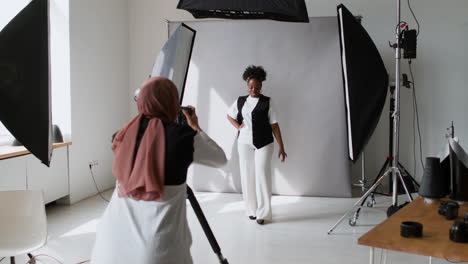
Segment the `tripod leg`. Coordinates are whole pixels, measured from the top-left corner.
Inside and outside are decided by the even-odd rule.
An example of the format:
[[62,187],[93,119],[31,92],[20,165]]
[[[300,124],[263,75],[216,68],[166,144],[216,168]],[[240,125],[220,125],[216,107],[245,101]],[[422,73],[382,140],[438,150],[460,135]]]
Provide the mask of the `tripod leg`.
[[[383,175],[390,163],[390,161],[391,160],[387,159],[381,168],[379,172],[377,177],[374,180],[372,184],[373,185],[375,185],[378,180],[380,175]],[[369,203],[368,203],[368,207],[373,207],[373,206],[375,203],[374,193],[372,191],[371,196],[371,200],[370,205]],[[364,205],[368,197],[367,197],[362,201],[361,206],[363,206]],[[361,209],[362,208],[358,208],[356,212],[356,215],[358,216]],[[356,218],[357,221],[357,217]]]
[[407,195],[410,201],[413,201],[413,199],[407,188],[407,187],[404,181],[400,171],[398,168],[396,171],[396,173],[399,177],[399,178],[401,181]]
[[200,223],[205,234],[206,235],[211,246],[216,255],[218,256],[220,263],[224,264],[228,264],[228,262],[223,256],[221,252],[221,250],[213,233],[211,229],[195,196],[193,192],[189,186],[187,186],[187,190],[188,200],[189,200],[196,215]]
[[382,181],[391,171],[389,170],[377,180],[371,188],[355,203],[351,209],[346,212],[328,232],[328,234],[332,234],[331,233],[346,217],[348,215],[354,210],[354,208],[363,202],[377,187]]
[[407,175],[408,175],[414,184],[415,184],[419,189],[420,185],[415,179],[406,169],[401,163],[398,163],[398,168],[402,171]]

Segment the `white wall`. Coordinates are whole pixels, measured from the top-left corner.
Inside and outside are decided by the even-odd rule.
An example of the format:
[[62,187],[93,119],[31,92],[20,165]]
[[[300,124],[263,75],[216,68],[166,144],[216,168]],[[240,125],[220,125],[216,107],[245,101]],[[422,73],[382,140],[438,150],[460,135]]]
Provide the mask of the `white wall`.
[[[411,0],[412,6],[421,24],[421,33],[418,40],[418,57],[413,63],[423,138],[423,156],[435,155],[444,142],[445,129],[451,120],[455,121],[457,134],[461,139],[462,146],[468,149],[468,122],[463,114],[468,112],[468,106],[465,102],[468,97],[468,89],[464,88],[468,80],[468,55],[465,49],[468,38],[468,18],[465,14],[468,9],[468,2],[463,0],[442,1],[434,0]],[[166,20],[194,20],[189,13],[175,9],[178,1],[170,0],[141,0],[129,2],[130,50],[130,93],[147,77],[155,57],[167,38]],[[383,57],[390,75],[394,79],[394,60],[393,50],[388,47],[388,41],[395,41],[394,32],[396,21],[396,1],[354,0],[342,1],[353,13],[363,15],[363,24],[375,42]],[[366,150],[366,176],[373,179],[388,155],[388,114],[384,112],[380,123]],[[400,159],[407,169],[413,172],[413,151],[411,91],[403,89],[401,95],[402,102],[401,121]],[[336,16],[336,7],[339,1],[316,0],[306,0],[309,16]],[[402,19],[410,23],[411,27],[416,27],[405,1],[402,1]],[[422,175],[421,166],[418,162],[418,178]],[[359,164],[352,170],[355,174],[359,173]],[[405,62],[402,72],[409,73]],[[135,113],[134,103],[130,102],[132,113]]]
[[50,44],[51,54],[51,68],[52,112],[52,120],[53,124],[57,124],[60,128],[65,140],[71,140],[71,109],[70,86],[70,46],[69,23],[69,0],[52,0],[50,8],[50,36],[51,40]]
[[89,161],[96,160],[100,163],[94,170],[98,186],[103,190],[114,185],[114,179],[111,172],[112,163],[111,136],[129,117],[128,96],[128,73],[129,69],[128,50],[129,37],[128,33],[127,0],[70,0],[70,31],[71,71],[72,138],[73,144],[70,148],[70,170],[71,202],[75,202],[97,193],[88,168]]

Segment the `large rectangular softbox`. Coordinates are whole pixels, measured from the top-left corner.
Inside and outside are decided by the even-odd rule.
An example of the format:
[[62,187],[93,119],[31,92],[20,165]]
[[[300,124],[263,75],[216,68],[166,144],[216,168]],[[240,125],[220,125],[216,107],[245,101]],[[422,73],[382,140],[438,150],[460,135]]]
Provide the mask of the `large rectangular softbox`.
[[213,18],[236,19],[268,19],[289,22],[309,22],[308,14],[304,0],[180,0],[177,8],[187,10],[196,18]]
[[160,76],[165,77],[173,81],[177,88],[178,88],[180,101],[182,103],[189,65],[195,38],[197,32],[183,23],[174,31],[174,32],[162,48],[154,64],[151,76]]
[[378,123],[385,103],[388,86],[388,74],[386,70],[382,59],[374,43],[369,35],[359,22],[344,5],[339,5],[337,9],[338,13],[339,34],[340,40],[342,68],[345,96],[347,128],[349,157],[351,161],[356,161],[368,142]]
[[33,154],[45,164],[49,166],[52,149],[51,136],[51,121],[49,59],[49,39],[48,0],[33,0],[14,18],[6,25],[0,33],[0,120],[13,136]]

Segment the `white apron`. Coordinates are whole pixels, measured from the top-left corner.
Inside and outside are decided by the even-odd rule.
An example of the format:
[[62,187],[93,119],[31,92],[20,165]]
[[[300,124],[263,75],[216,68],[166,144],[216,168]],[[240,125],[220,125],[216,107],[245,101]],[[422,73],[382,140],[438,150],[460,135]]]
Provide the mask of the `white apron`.
[[115,190],[108,206],[103,215],[97,228],[96,240],[93,250],[91,264],[193,264],[190,252],[192,241],[186,215],[186,183],[175,186],[165,186],[163,199],[159,201],[139,201],[126,197],[118,197],[117,190]]

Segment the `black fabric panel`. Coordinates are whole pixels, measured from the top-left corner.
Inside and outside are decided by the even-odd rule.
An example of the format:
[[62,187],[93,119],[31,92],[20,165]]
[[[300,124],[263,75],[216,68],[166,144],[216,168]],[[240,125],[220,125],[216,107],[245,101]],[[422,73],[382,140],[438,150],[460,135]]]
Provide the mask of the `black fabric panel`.
[[[386,70],[382,59],[376,47],[371,38],[366,31],[353,15],[348,11],[344,5],[338,5],[338,18],[340,33],[341,54],[345,56],[346,62],[342,60],[344,88],[346,88],[345,72],[347,75],[348,95],[349,104],[345,101],[347,108],[347,114],[348,133],[351,131],[350,153],[351,151],[350,160],[356,161],[372,135],[378,123],[386,100],[388,85],[388,74]],[[342,20],[340,17],[340,9],[342,12]],[[348,121],[348,115],[351,117]]]
[[177,8],[187,10],[196,18],[214,18],[237,19],[267,19],[290,22],[309,22],[308,14],[304,0],[180,0]]
[[19,13],[0,33],[0,120],[16,139],[45,164],[49,166],[51,151],[51,139],[50,135],[51,127],[50,99],[49,88],[49,49],[48,26],[48,0],[34,0]]

